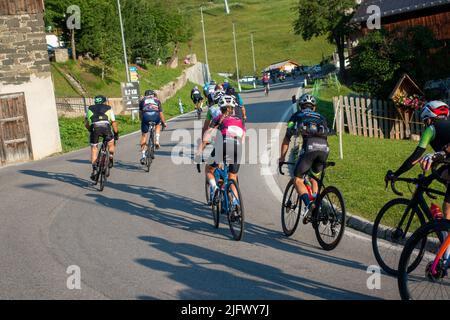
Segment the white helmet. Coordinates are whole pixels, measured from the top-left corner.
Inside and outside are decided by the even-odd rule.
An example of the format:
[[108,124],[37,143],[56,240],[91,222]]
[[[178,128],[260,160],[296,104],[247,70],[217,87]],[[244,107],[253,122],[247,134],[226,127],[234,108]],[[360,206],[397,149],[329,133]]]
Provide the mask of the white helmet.
[[445,103],[441,101],[431,101],[426,104],[422,109],[420,115],[421,121],[425,121],[428,119],[447,119],[449,116],[449,106]]
[[214,93],[214,101],[216,104],[219,103],[220,99],[225,95],[225,92],[223,90],[219,90]]
[[218,104],[221,109],[230,107],[233,108],[233,109],[237,107],[237,104],[235,96],[225,95],[221,97],[218,103]]
[[307,105],[316,106],[317,104],[315,97],[309,94],[303,94],[299,99],[297,103],[297,106],[298,110],[303,109],[303,106]]

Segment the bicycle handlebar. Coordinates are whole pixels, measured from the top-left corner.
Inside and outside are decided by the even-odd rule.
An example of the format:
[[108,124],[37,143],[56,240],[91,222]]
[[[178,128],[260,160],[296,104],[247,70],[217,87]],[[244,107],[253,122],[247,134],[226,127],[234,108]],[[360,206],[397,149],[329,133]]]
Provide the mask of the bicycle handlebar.
[[279,172],[281,175],[285,175],[285,173],[283,171],[283,165],[295,165],[295,163],[291,162],[280,162],[279,165]]

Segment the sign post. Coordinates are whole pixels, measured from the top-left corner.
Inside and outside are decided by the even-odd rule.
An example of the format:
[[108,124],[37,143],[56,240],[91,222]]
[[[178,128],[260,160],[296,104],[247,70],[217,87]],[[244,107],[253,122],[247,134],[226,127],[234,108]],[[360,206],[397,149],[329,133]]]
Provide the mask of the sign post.
[[127,110],[132,112],[133,122],[134,120],[134,114],[138,109],[139,111],[140,92],[139,83],[137,82],[130,82],[126,83],[121,83],[122,94],[123,100],[123,104],[126,109]]

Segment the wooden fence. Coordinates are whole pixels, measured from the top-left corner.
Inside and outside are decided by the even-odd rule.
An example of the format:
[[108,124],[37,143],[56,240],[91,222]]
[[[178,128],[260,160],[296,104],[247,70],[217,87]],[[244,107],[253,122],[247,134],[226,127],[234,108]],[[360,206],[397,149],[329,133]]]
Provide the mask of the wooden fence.
[[398,140],[407,138],[411,135],[421,135],[424,129],[424,127],[420,120],[419,111],[414,113],[411,123],[407,126],[401,118],[395,107],[391,101],[386,101],[361,97],[340,96],[332,98],[336,117],[335,124],[337,131],[340,131],[339,113],[341,117],[343,131],[353,135],[386,139],[396,139]]

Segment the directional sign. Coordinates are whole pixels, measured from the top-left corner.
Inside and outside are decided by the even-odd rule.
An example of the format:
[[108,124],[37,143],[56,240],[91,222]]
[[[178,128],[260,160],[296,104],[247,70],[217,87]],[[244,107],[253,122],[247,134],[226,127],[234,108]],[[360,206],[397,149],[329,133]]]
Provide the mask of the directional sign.
[[137,67],[131,66],[133,67],[129,67],[130,73],[130,78],[132,82],[138,82],[139,80],[138,70]]
[[129,83],[121,83],[123,101],[125,108],[130,109],[138,109],[139,107],[140,93],[139,87],[139,83],[137,82],[131,82]]

